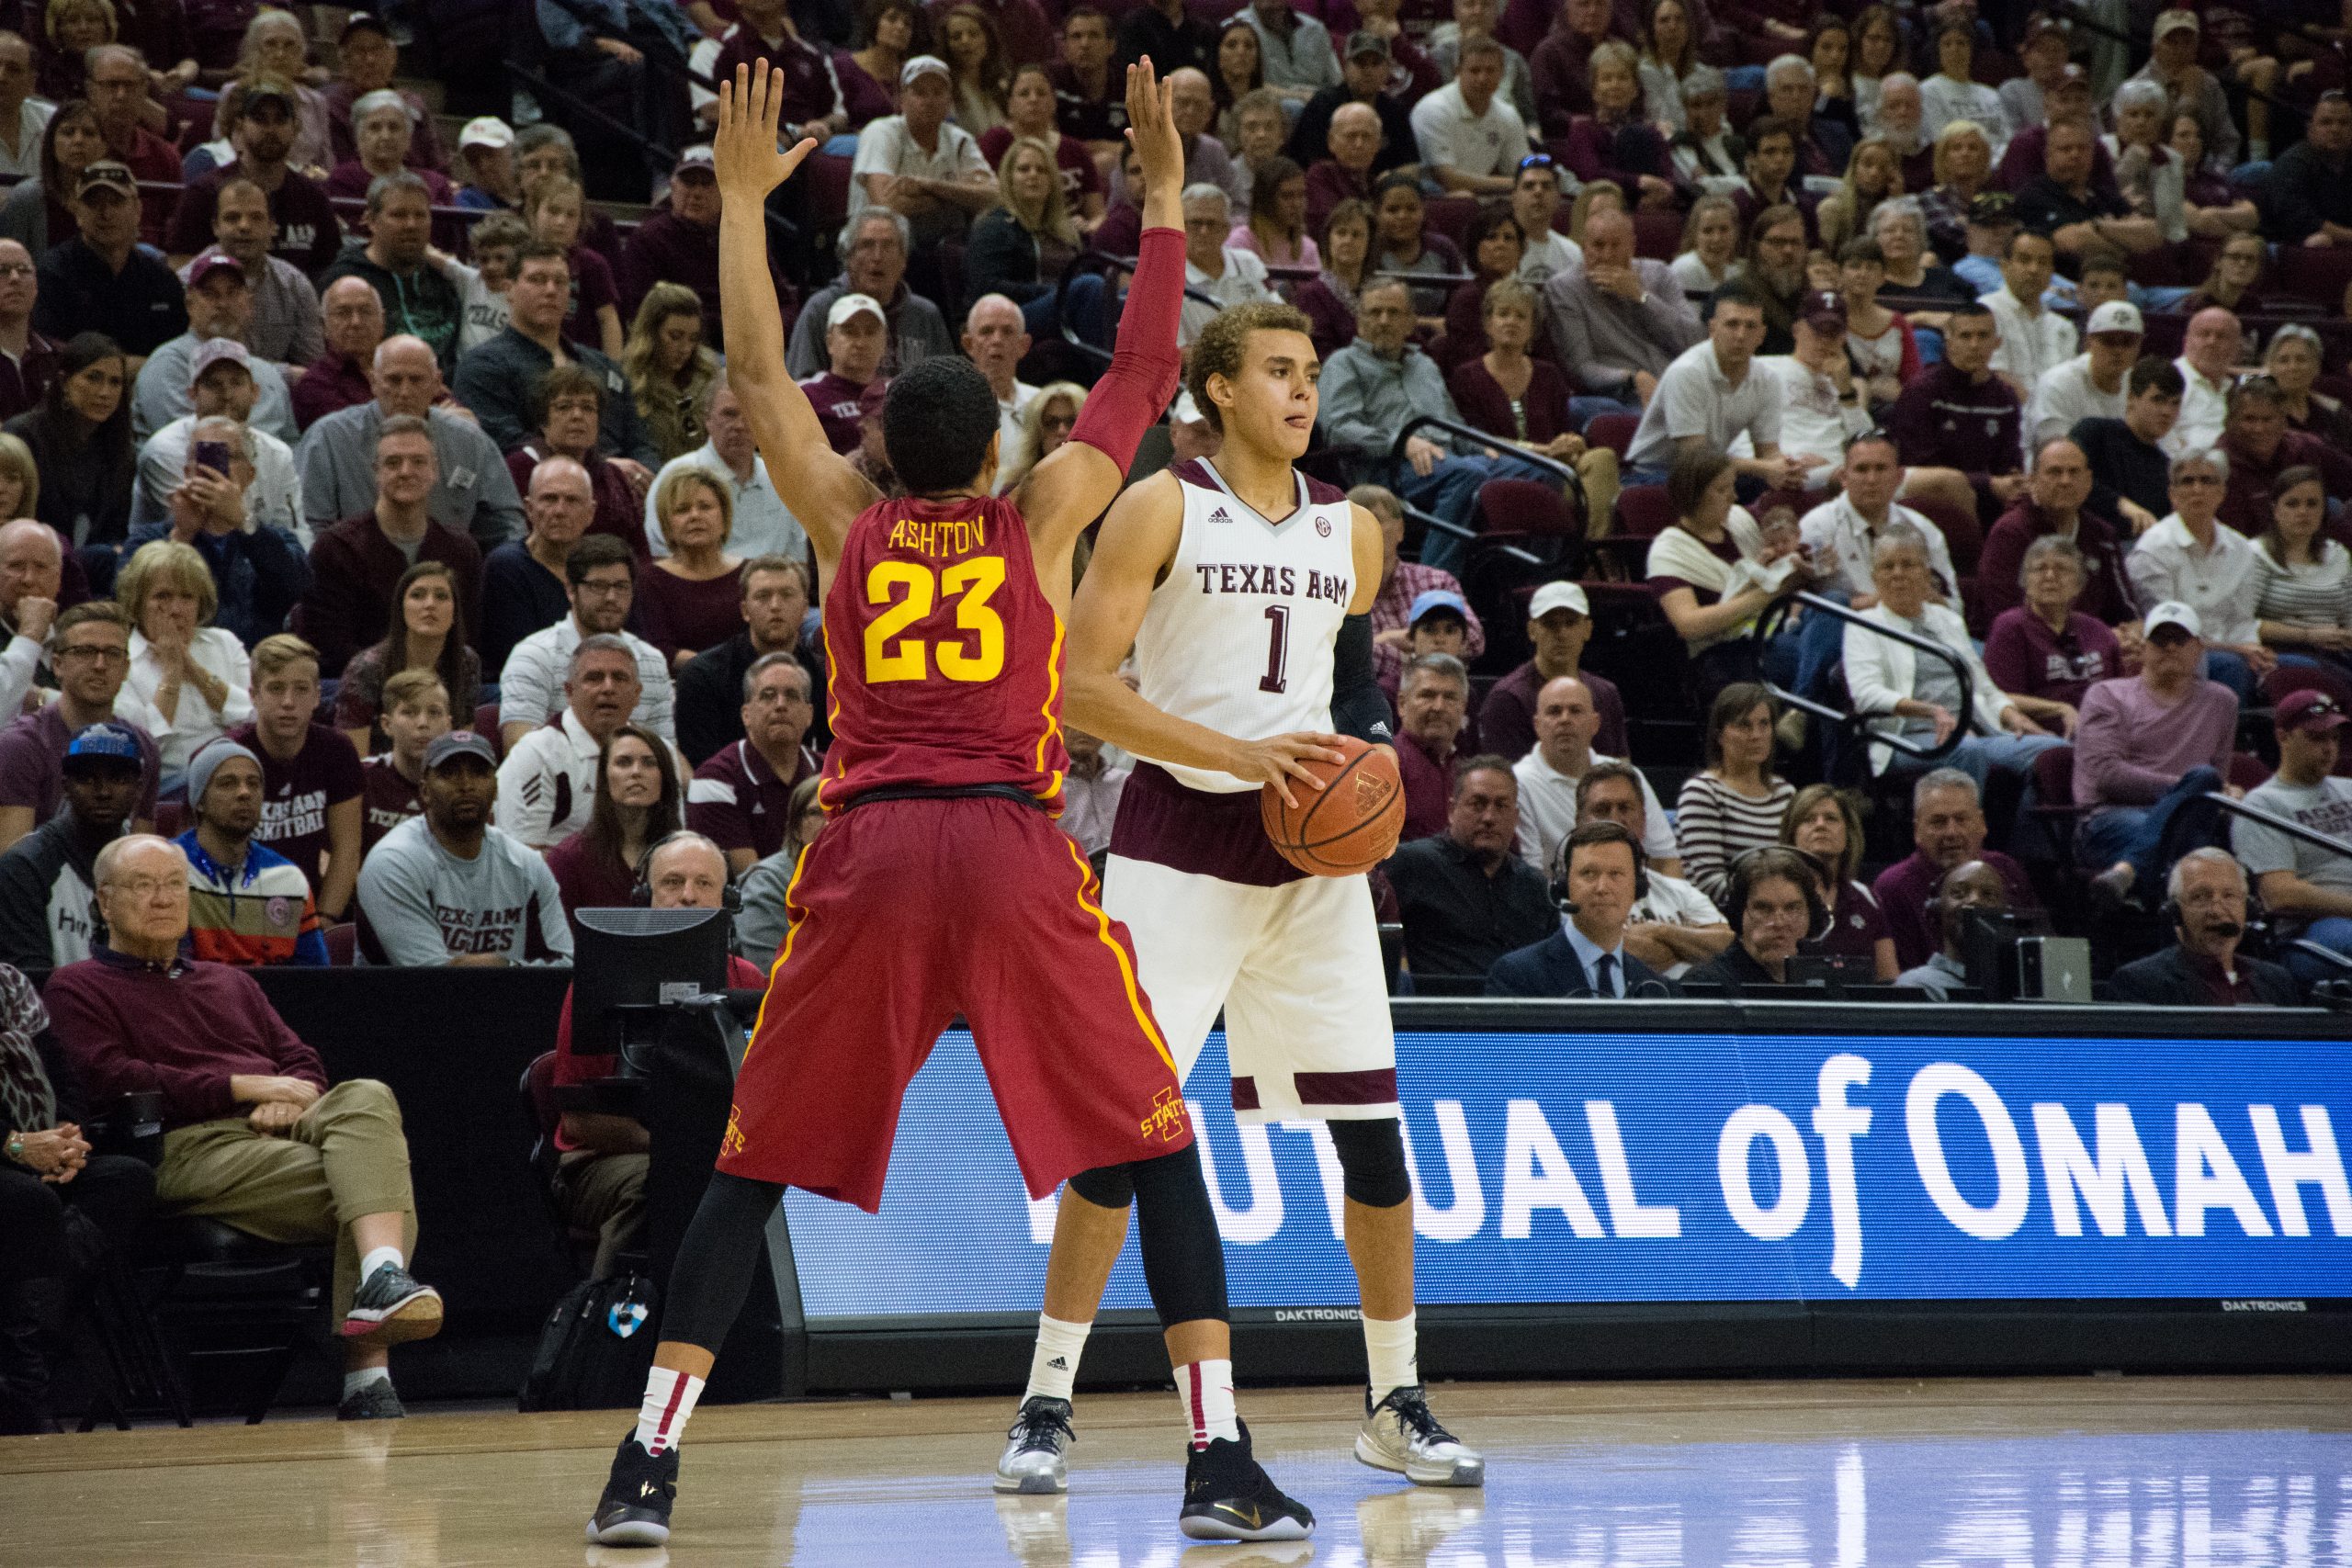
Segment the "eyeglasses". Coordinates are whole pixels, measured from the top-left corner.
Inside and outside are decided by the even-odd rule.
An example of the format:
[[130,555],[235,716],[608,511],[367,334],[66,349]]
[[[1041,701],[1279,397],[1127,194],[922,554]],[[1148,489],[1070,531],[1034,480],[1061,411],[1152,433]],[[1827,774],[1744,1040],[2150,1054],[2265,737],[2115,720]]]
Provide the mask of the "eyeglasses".
[[186,887],[185,879],[153,875],[143,875],[118,879],[103,885],[116,889],[135,899],[142,900]]
[[130,656],[126,649],[105,645],[85,644],[61,647],[53,654],[53,659],[82,658],[102,663],[127,662]]
[[628,594],[633,589],[633,580],[624,580],[616,582],[583,581],[574,585],[575,592],[586,596],[609,597]]
[[2175,477],[2170,482],[2174,487],[2220,487],[2223,481],[2218,477],[2210,473],[2190,473]]

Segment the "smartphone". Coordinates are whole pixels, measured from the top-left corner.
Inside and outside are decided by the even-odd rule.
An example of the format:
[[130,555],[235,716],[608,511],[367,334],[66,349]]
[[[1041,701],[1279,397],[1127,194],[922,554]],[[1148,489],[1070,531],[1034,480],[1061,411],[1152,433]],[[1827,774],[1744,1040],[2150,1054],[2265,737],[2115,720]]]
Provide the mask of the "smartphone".
[[191,457],[195,465],[210,470],[225,479],[229,477],[231,465],[231,448],[227,443],[217,441],[198,441],[192,446]]

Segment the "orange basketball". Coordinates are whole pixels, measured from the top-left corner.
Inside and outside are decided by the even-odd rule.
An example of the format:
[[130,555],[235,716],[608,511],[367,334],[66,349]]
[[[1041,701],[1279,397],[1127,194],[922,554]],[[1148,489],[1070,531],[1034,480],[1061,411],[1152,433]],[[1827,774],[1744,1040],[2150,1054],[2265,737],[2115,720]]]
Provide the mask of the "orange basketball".
[[1298,869],[1316,875],[1340,876],[1362,874],[1388,858],[1396,848],[1405,815],[1405,792],[1394,756],[1356,739],[1342,737],[1338,746],[1344,759],[1336,764],[1308,760],[1304,765],[1325,785],[1318,791],[1292,779],[1291,789],[1298,806],[1288,807],[1274,784],[1261,786],[1261,823],[1278,852]]

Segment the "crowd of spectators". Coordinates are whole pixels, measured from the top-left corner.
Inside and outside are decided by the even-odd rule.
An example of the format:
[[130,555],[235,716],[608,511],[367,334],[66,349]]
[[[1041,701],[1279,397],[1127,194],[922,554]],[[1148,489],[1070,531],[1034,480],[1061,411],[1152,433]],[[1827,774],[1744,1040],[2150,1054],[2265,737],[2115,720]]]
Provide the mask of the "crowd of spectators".
[[[341,1237],[357,1415],[393,1413],[381,1324],[428,1318],[388,1095],[325,1078],[236,967],[567,964],[575,916],[653,878],[682,904],[737,886],[742,959],[773,957],[827,745],[822,583],[751,438],[720,352],[710,73],[765,59],[786,82],[787,132],[824,146],[773,208],[773,280],[789,317],[787,353],[835,447],[888,489],[879,413],[890,377],[925,355],[967,355],[998,394],[1008,484],[1069,437],[1139,231],[1143,172],[1123,151],[1122,65],[1147,53],[1170,78],[1185,143],[1186,339],[1220,308],[1280,295],[1306,311],[1324,362],[1316,456],[1385,528],[1374,657],[1395,707],[1408,840],[1378,879],[1403,935],[1400,987],[1636,998],[1835,976],[1951,993],[1975,911],[2139,934],[2112,993],[2195,1005],[2291,1001],[2352,964],[2352,860],[2307,836],[2352,836],[2340,730],[2352,716],[2351,10],[2096,6],[2058,17],[1974,0],[1814,6],[1471,0],[1036,0],[566,4],[517,13],[475,61],[402,19],[153,1],[0,36],[0,961],[54,976],[48,998],[0,983],[9,1224],[57,1224],[14,1178],[75,1168],[99,1224],[130,1186],[77,1137],[88,1096],[160,1087],[172,1145],[153,1195],[266,1235]],[[578,1220],[618,1246],[642,1183],[642,1128],[567,1123],[559,1147]],[[1066,829],[1099,857],[1131,759],[1073,733]],[[1573,550],[1501,587],[1484,535],[1532,488]],[[1167,432],[1177,457],[1214,456],[1216,435],[1180,397]],[[150,991],[185,1032],[128,1028]],[[509,93],[502,47],[554,89]],[[277,1151],[266,1180],[233,1146],[258,1136]],[[2256,916],[2279,964],[2238,951]]]

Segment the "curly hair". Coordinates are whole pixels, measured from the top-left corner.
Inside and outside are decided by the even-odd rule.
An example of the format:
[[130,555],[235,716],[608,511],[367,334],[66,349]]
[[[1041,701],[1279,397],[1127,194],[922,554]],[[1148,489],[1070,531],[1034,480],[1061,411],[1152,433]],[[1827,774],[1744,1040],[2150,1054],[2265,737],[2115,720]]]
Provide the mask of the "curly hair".
[[1247,339],[1251,333],[1264,331],[1291,332],[1311,337],[1311,323],[1304,313],[1289,304],[1276,300],[1250,302],[1223,310],[1204,328],[1193,345],[1187,385],[1202,415],[1213,431],[1223,434],[1222,412],[1208,396],[1207,384],[1212,377],[1234,378],[1241,368]]

